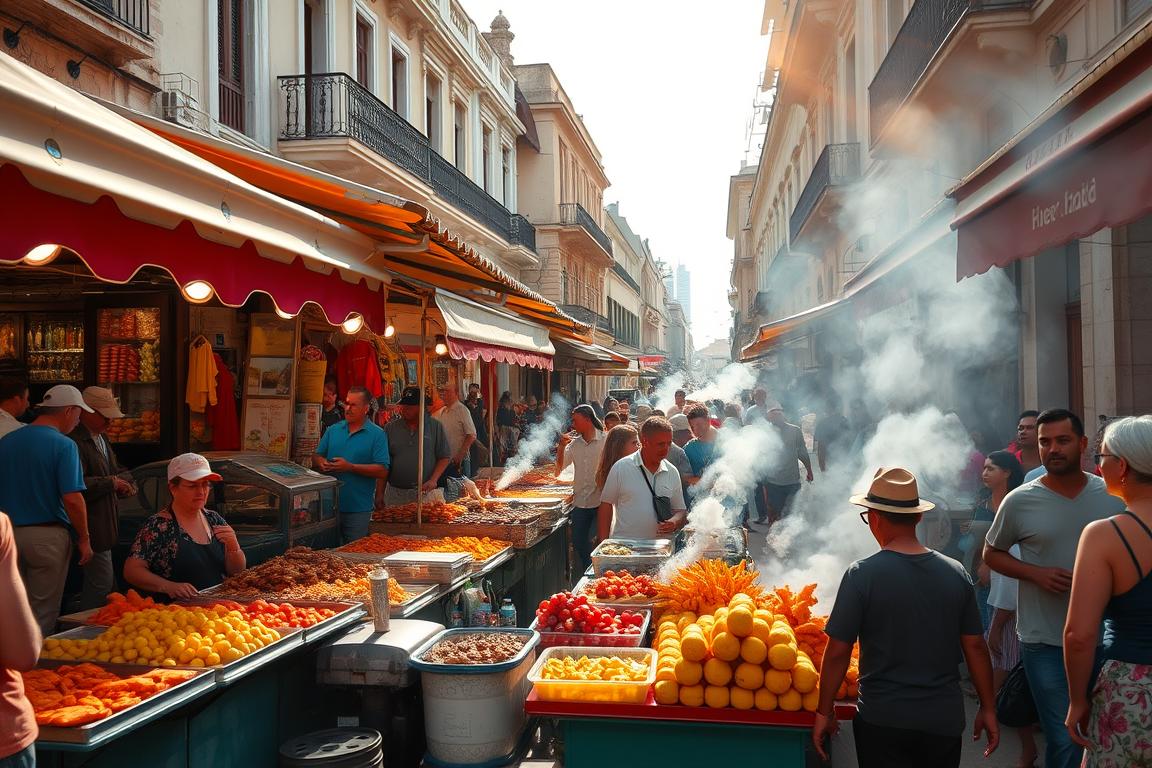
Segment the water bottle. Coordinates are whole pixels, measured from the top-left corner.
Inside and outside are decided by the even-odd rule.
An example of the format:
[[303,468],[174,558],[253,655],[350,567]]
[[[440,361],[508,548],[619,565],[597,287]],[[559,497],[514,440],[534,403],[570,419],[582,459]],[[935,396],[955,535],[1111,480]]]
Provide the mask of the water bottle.
[[486,602],[481,602],[473,613],[471,625],[478,627],[485,627],[490,626],[492,612],[490,603]]
[[502,602],[499,611],[499,626],[502,627],[514,628],[518,626],[516,607],[509,598],[505,598]]

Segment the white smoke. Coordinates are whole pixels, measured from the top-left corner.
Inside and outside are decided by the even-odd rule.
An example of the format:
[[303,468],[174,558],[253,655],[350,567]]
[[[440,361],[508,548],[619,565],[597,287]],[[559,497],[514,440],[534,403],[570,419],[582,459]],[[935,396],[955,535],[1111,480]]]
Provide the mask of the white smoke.
[[756,382],[756,376],[751,367],[740,363],[732,363],[725,367],[714,379],[709,381],[702,387],[690,393],[686,399],[702,402],[714,399],[719,399],[725,402],[739,401],[741,393],[754,387]]
[[666,411],[675,404],[675,391],[683,389],[687,391],[687,382],[682,374],[676,373],[663,378],[653,393],[653,407]]
[[531,426],[518,444],[516,453],[506,464],[504,470],[496,484],[496,490],[503,490],[510,486],[535,467],[538,461],[550,455],[560,434],[568,420],[570,412],[569,402],[558,394],[553,394],[542,420]]

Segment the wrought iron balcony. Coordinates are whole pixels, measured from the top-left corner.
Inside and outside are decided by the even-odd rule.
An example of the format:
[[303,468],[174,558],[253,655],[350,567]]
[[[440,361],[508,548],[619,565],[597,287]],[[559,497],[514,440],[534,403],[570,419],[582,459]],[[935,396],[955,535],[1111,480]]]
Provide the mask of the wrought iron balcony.
[[828,189],[855,181],[860,175],[860,156],[858,143],[826,145],[814,166],[789,221],[790,239],[795,242],[807,221]]
[[623,281],[639,294],[641,290],[640,287],[635,280],[620,263],[614,261],[612,267],[613,272],[619,276]]
[[127,27],[147,37],[150,33],[149,0],[79,0],[82,4],[98,12],[102,15]]
[[869,87],[870,121],[870,133],[873,143],[879,137],[887,123],[907,98],[941,47],[968,13],[984,11],[1029,9],[1034,0],[916,0]]
[[600,246],[607,254],[612,255],[613,251],[611,240],[586,210],[578,203],[560,203],[560,224],[581,226]]
[[608,333],[613,333],[613,327],[610,321],[605,317],[582,305],[564,304],[559,307],[565,312],[576,319],[586,324]]
[[355,139],[391,162],[430,185],[437,196],[502,237],[508,244],[524,246],[535,253],[535,227],[522,216],[510,213],[504,206],[433,149],[424,135],[350,76],[343,73],[312,74],[279,77],[283,112],[280,138],[284,140],[303,140],[345,137]]

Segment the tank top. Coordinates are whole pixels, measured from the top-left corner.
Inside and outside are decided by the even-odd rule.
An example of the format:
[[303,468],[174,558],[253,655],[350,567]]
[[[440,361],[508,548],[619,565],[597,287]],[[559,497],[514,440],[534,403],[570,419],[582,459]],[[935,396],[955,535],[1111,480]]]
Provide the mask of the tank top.
[[[1110,521],[1131,557],[1140,579],[1135,586],[1123,593],[1112,596],[1105,609],[1104,658],[1134,664],[1152,664],[1152,573],[1145,574],[1131,546],[1115,521]],[[1152,540],[1152,529],[1129,511],[1124,512],[1133,518]]]

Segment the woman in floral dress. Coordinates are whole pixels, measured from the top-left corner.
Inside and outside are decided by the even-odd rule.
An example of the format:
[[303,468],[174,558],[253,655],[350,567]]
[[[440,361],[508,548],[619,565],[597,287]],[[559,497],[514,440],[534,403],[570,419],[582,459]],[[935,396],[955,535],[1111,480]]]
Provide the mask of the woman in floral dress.
[[[1096,460],[1109,491],[1125,500],[1127,508],[1122,514],[1087,525],[1078,545],[1065,632],[1065,665],[1069,683],[1070,703],[1066,724],[1072,739],[1086,748],[1083,765],[1092,768],[1135,768],[1152,765],[1152,416],[1122,418],[1108,426]],[[1105,619],[1104,662],[1089,703],[1088,694],[1100,621]]]

